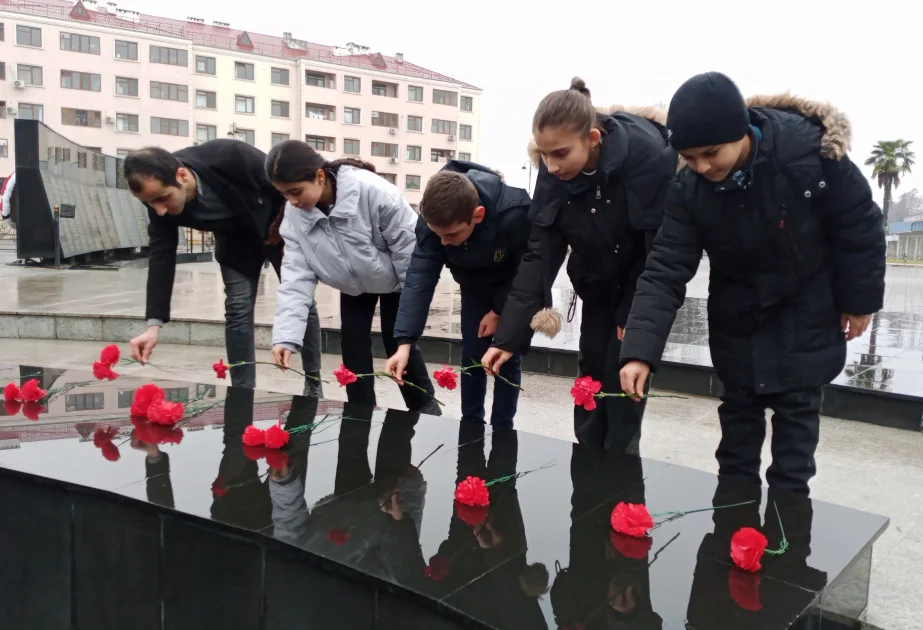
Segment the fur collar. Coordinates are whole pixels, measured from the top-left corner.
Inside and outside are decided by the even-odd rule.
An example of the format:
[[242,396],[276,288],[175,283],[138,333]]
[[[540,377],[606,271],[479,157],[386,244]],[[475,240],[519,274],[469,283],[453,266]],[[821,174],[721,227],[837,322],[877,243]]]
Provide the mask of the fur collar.
[[791,112],[819,122],[825,129],[821,142],[821,153],[825,157],[839,160],[843,158],[851,148],[851,124],[848,118],[834,106],[828,102],[814,101],[786,92],[772,95],[758,95],[748,98],[746,102],[748,107],[758,107]]

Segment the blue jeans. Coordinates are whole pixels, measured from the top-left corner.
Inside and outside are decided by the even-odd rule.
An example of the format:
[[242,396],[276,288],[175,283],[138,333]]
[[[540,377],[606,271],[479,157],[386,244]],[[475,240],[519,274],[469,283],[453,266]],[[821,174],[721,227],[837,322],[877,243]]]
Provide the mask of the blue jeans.
[[[225,290],[226,346],[228,363],[253,362],[255,358],[254,310],[260,276],[248,276],[226,266],[221,265],[221,270]],[[301,353],[304,373],[319,376],[321,365],[321,347],[319,319],[315,305],[311,306]],[[232,368],[231,373],[231,384],[235,387],[254,388],[256,383],[256,370],[254,364]],[[306,379],[305,394],[322,398],[320,383]]]
[[[492,310],[492,300],[489,295],[482,295],[469,291],[462,290],[461,301],[462,367],[478,363],[490,346],[492,337],[478,338],[478,328],[483,317]],[[485,423],[485,400],[487,388],[487,376],[482,369],[472,369],[461,376],[461,397],[462,421]],[[495,379],[491,421],[493,427],[512,427],[518,404],[519,389],[505,383],[499,379]],[[499,375],[517,385],[521,383],[521,356],[515,355],[500,368]]]

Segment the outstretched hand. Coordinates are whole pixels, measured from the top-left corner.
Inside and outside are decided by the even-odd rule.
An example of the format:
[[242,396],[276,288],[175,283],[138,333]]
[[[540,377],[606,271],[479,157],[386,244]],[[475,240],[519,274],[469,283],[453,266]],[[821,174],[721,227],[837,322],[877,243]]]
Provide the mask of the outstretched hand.
[[870,324],[872,319],[872,315],[853,315],[852,314],[841,314],[841,330],[844,334],[847,341],[854,339],[861,336]]

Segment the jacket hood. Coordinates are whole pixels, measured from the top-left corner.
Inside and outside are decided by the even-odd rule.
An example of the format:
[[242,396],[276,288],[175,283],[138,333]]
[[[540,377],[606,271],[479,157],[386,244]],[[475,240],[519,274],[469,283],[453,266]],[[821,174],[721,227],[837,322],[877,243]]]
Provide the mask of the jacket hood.
[[829,102],[813,101],[784,91],[784,93],[772,95],[758,95],[748,98],[746,102],[748,107],[774,109],[797,114],[820,123],[824,127],[824,132],[821,142],[821,154],[825,157],[838,160],[844,157],[851,148],[851,124],[847,116]]
[[526,191],[510,187],[505,184],[503,174],[497,170],[472,162],[457,160],[451,160],[442,170],[452,171],[464,174],[470,180],[477,190],[480,198],[489,215],[511,208],[529,204],[529,199]]

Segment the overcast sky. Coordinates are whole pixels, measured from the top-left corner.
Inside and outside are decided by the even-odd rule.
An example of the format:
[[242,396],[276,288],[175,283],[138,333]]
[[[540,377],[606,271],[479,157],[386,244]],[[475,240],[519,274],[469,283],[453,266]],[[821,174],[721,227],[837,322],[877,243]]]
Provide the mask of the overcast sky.
[[712,69],[724,72],[736,81],[745,95],[789,90],[807,97],[828,100],[848,114],[854,126],[851,158],[861,165],[876,140],[914,139],[921,163],[896,193],[923,187],[923,116],[919,114],[923,84],[920,76],[923,48],[918,42],[923,31],[910,1],[882,0],[854,4],[783,0],[759,3],[719,0],[640,2],[545,2],[515,3],[510,0],[469,0],[447,3],[419,0],[351,0],[343,2],[252,1],[238,4],[204,0],[117,0],[120,7],[182,19],[188,16],[229,22],[233,27],[277,35],[290,30],[296,38],[334,46],[353,41],[385,54],[404,53],[406,60],[481,87],[484,91],[480,161],[504,171],[510,184],[525,186],[525,149],[535,106],[548,91],[567,87],[573,74],[584,78],[597,105],[668,103],[675,89],[689,76]]

